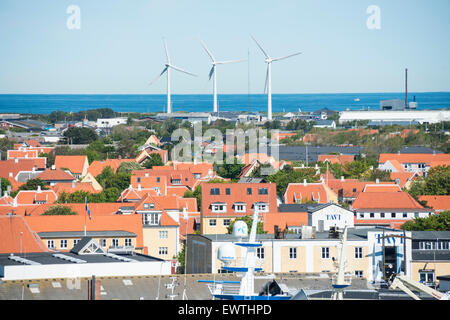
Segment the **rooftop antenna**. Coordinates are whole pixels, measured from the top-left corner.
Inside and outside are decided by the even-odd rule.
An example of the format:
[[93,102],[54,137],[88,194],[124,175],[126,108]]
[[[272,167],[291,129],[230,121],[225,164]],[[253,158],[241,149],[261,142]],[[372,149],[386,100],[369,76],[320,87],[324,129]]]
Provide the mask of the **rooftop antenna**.
[[283,60],[288,58],[294,56],[301,54],[303,52],[298,52],[290,55],[277,58],[273,58],[269,56],[265,50],[262,47],[256,40],[253,36],[251,36],[266,58],[265,57],[265,61],[267,64],[267,69],[265,86],[264,93],[265,93],[267,89],[268,99],[268,115],[267,119],[272,122],[272,92],[271,71],[271,66],[272,62],[277,61]]
[[200,39],[200,41],[203,47],[208,55],[211,59],[212,63],[212,66],[209,73],[209,79],[210,81],[212,77],[213,79],[213,111],[214,113],[218,113],[218,108],[217,89],[217,73],[216,69],[217,65],[236,63],[241,62],[246,60],[237,60],[221,61],[217,61],[210,50],[209,50],[204,42]]
[[150,86],[160,78],[163,74],[167,73],[167,113],[172,113],[171,91],[170,88],[170,70],[173,69],[177,71],[185,73],[192,76],[197,76],[194,74],[177,67],[172,64],[171,63],[165,39],[163,37],[164,46],[167,60],[166,61],[165,66],[163,70],[149,85]]

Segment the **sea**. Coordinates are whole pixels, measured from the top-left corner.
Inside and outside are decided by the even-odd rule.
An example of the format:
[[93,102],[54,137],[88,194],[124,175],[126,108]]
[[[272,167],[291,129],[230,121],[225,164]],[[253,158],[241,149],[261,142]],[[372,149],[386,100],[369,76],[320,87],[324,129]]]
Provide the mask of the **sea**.
[[[68,112],[75,112],[100,108],[110,108],[117,112],[137,112],[141,113],[158,112],[165,112],[166,100],[166,95],[124,94],[0,94],[0,113],[43,114],[47,114],[57,110]],[[325,108],[336,111],[353,110],[380,110],[380,100],[405,99],[405,93],[340,93],[332,94],[323,93],[319,94],[276,94],[272,95],[273,112],[311,112]],[[263,112],[267,110],[267,96],[262,94],[226,94],[218,96],[219,106],[219,111],[252,112]],[[174,112],[212,112],[213,98],[211,94],[192,94],[190,95],[172,95],[172,108]],[[408,96],[408,101],[417,101],[419,110],[442,109],[450,109],[450,92],[410,92]]]

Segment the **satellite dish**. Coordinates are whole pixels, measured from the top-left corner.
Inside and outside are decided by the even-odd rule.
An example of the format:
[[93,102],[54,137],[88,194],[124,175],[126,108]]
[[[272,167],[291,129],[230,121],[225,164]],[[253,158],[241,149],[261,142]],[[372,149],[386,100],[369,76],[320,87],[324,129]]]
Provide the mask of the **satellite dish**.
[[226,265],[228,265],[233,261],[236,259],[236,255],[235,248],[233,245],[228,243],[223,245],[218,248],[218,253],[217,258]]
[[246,237],[248,234],[248,226],[246,222],[239,220],[240,221],[236,221],[233,226],[233,236],[238,237]]

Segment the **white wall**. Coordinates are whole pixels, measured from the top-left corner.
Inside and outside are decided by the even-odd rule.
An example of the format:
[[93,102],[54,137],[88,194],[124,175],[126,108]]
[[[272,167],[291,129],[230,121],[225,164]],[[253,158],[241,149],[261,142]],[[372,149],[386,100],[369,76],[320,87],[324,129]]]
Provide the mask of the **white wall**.
[[113,276],[122,277],[157,275],[171,275],[171,261],[152,261],[150,262],[139,262],[135,263],[131,262],[103,263],[64,264],[44,265],[14,265],[4,266],[4,276],[1,280],[21,280],[38,279],[61,278],[83,278],[95,276],[100,277],[109,277]]
[[437,123],[443,121],[450,121],[450,111],[446,110],[404,110],[400,111],[341,111],[340,116],[339,123],[357,120],[375,120],[387,122],[392,121],[417,121],[421,123],[425,122],[432,123]]
[[[354,216],[352,212],[336,205],[332,205],[312,213],[312,226],[316,228],[317,231],[329,231],[330,227],[335,226],[343,230],[345,226],[352,228],[354,227]],[[319,221],[323,221],[323,225],[324,229],[322,230],[319,229]]]

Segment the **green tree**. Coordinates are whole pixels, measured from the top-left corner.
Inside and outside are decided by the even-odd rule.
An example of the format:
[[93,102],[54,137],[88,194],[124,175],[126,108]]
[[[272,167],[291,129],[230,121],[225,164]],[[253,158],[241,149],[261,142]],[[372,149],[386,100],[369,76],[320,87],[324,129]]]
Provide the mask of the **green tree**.
[[64,133],[64,137],[69,140],[69,143],[74,144],[89,144],[94,141],[98,139],[98,135],[97,134],[93,129],[84,127],[74,127],[67,129]]
[[197,200],[197,202],[198,210],[201,211],[202,194],[202,190],[201,185],[199,185],[193,190],[195,191],[189,190],[188,190],[185,192],[183,197],[186,198],[196,198]]
[[230,179],[234,180],[238,179],[240,174],[241,174],[242,170],[245,166],[244,164],[238,162],[237,158],[234,158],[233,163],[229,164],[230,163],[219,164],[221,165],[216,165],[216,170],[217,174],[221,177]]
[[155,166],[163,166],[164,164],[162,161],[161,156],[158,154],[150,154],[150,156],[143,164],[144,167],[148,169],[152,169],[154,165]]
[[436,215],[432,215],[426,218],[416,218],[412,221],[407,222],[401,226],[401,229],[408,231],[450,231],[450,211],[446,211]]
[[73,210],[69,207],[61,205],[55,205],[46,210],[42,215],[77,215],[77,213],[72,211]]
[[320,176],[316,175],[316,170],[313,168],[309,168],[293,170],[293,168],[289,166],[285,166],[282,170],[279,170],[276,174],[266,177],[266,182],[272,182],[276,183],[277,192],[278,196],[283,197],[288,185],[291,183],[303,183],[305,179],[308,183],[317,182],[320,180]]
[[[233,230],[234,223],[237,221],[245,221],[248,227],[248,232],[250,233],[253,221],[252,217],[250,216],[245,216],[243,217],[237,218],[233,221],[230,224],[227,228],[227,230],[228,234],[232,234]],[[257,224],[257,234],[265,234],[268,232],[264,231],[263,224],[260,220]]]
[[5,191],[7,191],[9,185],[10,187],[11,185],[10,181],[4,178],[0,178],[0,182],[1,186],[0,191],[1,192],[0,197],[3,196]]

